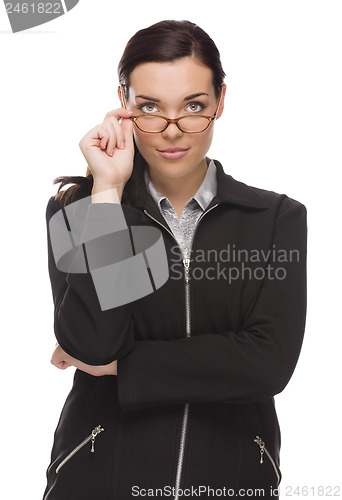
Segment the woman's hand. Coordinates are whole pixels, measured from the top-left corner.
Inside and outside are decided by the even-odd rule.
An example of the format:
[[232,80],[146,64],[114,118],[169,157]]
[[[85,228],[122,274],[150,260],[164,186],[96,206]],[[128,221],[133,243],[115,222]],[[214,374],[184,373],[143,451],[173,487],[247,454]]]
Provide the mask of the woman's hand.
[[72,357],[68,354],[57,344],[57,346],[54,351],[51,359],[51,363],[58,368],[64,370],[70,366],[74,366],[80,370],[94,376],[113,375],[117,375],[117,360],[115,360],[111,363],[106,365],[102,365],[96,366],[86,364]]
[[[134,154],[133,129],[133,122],[128,118],[133,115],[132,111],[120,108],[107,113],[103,123],[96,126],[85,135],[81,140],[79,144],[81,150],[93,175],[94,180],[98,185],[107,186],[125,185],[132,174]],[[118,121],[122,118],[121,125]]]

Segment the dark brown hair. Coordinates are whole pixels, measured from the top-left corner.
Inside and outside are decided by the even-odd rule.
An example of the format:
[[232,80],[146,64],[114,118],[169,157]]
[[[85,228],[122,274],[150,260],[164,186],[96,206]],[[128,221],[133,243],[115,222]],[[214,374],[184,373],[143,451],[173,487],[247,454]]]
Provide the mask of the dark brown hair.
[[[217,98],[225,76],[221,63],[219,52],[214,42],[205,31],[195,24],[188,21],[164,20],[139,31],[128,41],[118,66],[119,83],[124,86],[126,98],[128,99],[129,77],[134,68],[140,64],[148,62],[171,62],[186,57],[193,57],[211,69],[213,74],[213,83]],[[53,184],[61,183],[54,198],[63,200],[63,206],[91,194],[93,183],[93,177],[89,167],[87,167],[86,176],[64,176],[54,179]],[[134,206],[138,195],[138,187],[143,175],[144,171],[148,166],[135,144],[134,164],[132,174],[125,186],[122,197],[122,204]],[[62,187],[71,183],[76,184],[61,192]]]

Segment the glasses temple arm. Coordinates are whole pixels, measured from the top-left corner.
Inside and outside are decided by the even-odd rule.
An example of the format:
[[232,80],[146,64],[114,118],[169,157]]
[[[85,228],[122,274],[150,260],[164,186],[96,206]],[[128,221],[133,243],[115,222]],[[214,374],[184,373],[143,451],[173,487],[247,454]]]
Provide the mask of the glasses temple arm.
[[127,106],[125,95],[124,88],[122,84],[120,84],[120,92],[122,100],[123,105],[125,109],[128,109]]
[[213,116],[216,120],[216,116],[218,112],[221,102],[223,93],[223,84],[220,89],[220,91],[218,101],[215,112]]

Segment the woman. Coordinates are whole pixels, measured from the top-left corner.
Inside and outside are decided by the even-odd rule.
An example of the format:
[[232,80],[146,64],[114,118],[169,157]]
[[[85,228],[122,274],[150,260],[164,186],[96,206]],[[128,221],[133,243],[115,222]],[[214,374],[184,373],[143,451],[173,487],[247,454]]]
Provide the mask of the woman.
[[[273,397],[285,388],[295,368],[303,340],[306,310],[306,206],[286,195],[248,186],[225,173],[221,164],[206,157],[213,137],[214,123],[222,115],[226,88],[219,53],[212,39],[196,25],[186,21],[163,21],[136,33],[127,44],[119,66],[119,96],[122,107],[108,113],[103,123],[90,130],[79,143],[88,164],[86,177],[60,177],[54,182],[61,182],[57,195],[50,198],[47,208],[49,266],[55,309],[55,333],[58,343],[51,361],[60,368],[76,366],[73,385],[63,408],[55,433],[44,500],[128,499],[143,496],[174,498],[215,498],[226,496],[277,498],[280,480],[280,431]],[[100,256],[86,245],[102,234],[109,238],[101,243],[109,249],[111,233],[122,230],[107,254],[118,252],[120,261],[143,254],[141,250],[132,253],[131,238],[136,229],[154,230],[161,234],[168,265],[168,279],[154,281],[155,288],[137,292],[143,276],[134,272],[128,287],[119,285],[119,277],[106,279],[113,292],[102,295],[92,261]],[[57,213],[69,220],[72,234],[72,209],[82,200],[88,200],[80,238],[73,243],[72,264],[66,269],[56,265],[52,242],[58,242],[58,229],[50,224]],[[154,267],[162,255],[160,246],[158,255],[144,251],[149,276],[155,278]],[[104,286],[107,269],[104,257],[101,278]],[[60,188],[68,182],[76,184],[63,192]],[[87,267],[81,270],[82,257]]]

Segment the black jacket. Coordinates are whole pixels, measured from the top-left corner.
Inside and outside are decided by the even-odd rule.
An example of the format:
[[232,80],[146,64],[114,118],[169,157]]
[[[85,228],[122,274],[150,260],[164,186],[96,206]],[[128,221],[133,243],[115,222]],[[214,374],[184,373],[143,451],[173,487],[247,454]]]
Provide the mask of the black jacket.
[[[128,304],[102,311],[90,274],[64,273],[57,269],[52,252],[48,226],[48,260],[55,310],[54,330],[58,342],[67,353],[88,364],[105,365],[118,358],[118,376],[95,377],[76,369],[72,387],[63,407],[55,434],[43,500],[124,500],[146,495],[162,498],[213,498],[208,489],[219,490],[216,498],[224,496],[224,489],[264,488],[264,498],[276,498],[270,493],[281,481],[280,460],[280,430],[273,397],[285,388],[296,366],[304,335],[306,311],[306,249],[307,229],[305,205],[285,195],[245,185],[225,173],[220,163],[215,161],[217,169],[217,193],[199,220],[193,237],[190,267],[187,275],[176,240],[144,184],[140,185],[140,195],[135,207],[122,206],[128,226],[150,225],[158,228],[163,236],[169,264],[169,279],[156,291]],[[46,211],[47,223],[60,206],[51,196]],[[101,205],[92,205],[89,217],[101,217]],[[91,433],[98,426],[104,429],[93,438],[95,452],[91,452]],[[181,489],[178,496],[170,493],[175,486]]]

